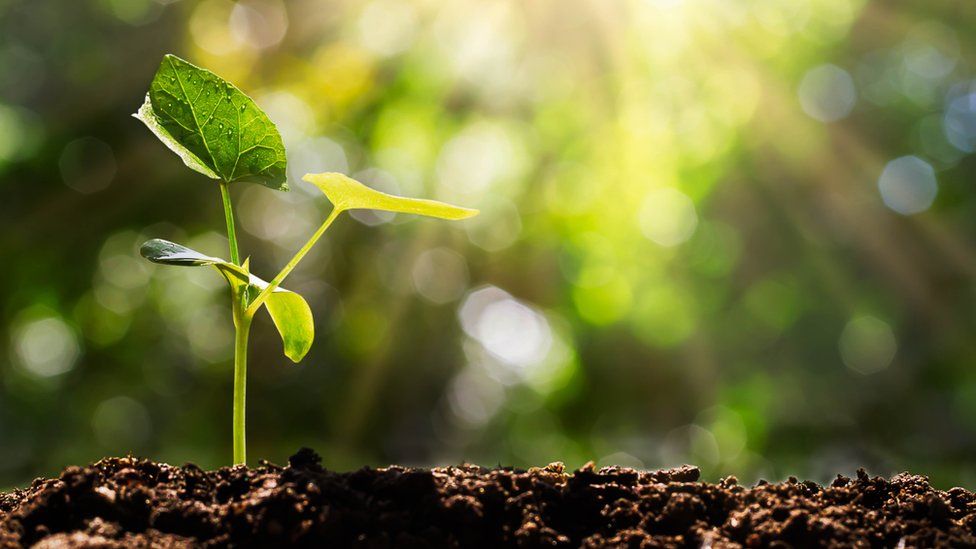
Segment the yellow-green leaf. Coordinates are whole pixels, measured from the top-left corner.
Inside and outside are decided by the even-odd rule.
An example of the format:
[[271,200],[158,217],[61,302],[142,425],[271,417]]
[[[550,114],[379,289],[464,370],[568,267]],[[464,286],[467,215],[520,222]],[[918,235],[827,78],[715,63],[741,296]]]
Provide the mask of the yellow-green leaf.
[[340,173],[322,173],[318,174],[306,174],[302,179],[315,185],[322,191],[338,210],[369,209],[421,215],[452,220],[458,220],[468,218],[478,214],[478,210],[461,207],[434,200],[400,197],[378,191]]
[[276,288],[264,303],[282,339],[285,355],[295,363],[300,362],[312,346],[314,338],[314,324],[311,309],[303,297],[295,293],[280,288]]

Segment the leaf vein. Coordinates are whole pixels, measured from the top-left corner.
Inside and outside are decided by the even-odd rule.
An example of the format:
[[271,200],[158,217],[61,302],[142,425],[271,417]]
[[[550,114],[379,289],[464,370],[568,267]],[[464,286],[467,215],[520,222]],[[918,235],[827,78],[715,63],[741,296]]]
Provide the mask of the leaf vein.
[[197,127],[197,132],[200,136],[207,152],[210,155],[211,161],[217,172],[219,173],[219,168],[217,161],[210,148],[205,135],[201,127],[197,118],[193,103],[189,101],[189,97],[184,86],[179,72],[173,63],[172,58],[167,57],[169,64],[176,76],[177,83],[178,83],[185,99],[188,101],[188,105],[195,124]]
[[243,153],[241,151],[241,138],[242,130],[240,122],[240,110],[233,106],[233,101],[231,101],[231,106],[236,111],[237,121],[237,153],[235,159],[234,165],[231,171],[232,178],[236,172],[237,167],[240,159]]
[[217,101],[214,107],[208,117],[203,123],[202,126],[206,126],[213,118],[222,101],[223,101],[223,97],[218,97]]

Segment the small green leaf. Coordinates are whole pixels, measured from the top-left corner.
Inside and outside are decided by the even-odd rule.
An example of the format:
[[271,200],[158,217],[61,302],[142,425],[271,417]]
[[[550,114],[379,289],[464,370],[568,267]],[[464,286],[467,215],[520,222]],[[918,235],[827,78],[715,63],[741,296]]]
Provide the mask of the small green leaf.
[[299,363],[312,346],[314,338],[314,323],[310,307],[302,296],[279,287],[272,292],[265,303],[266,307],[282,339],[285,355],[295,363]]
[[246,95],[237,88],[210,71],[198,67],[174,55],[165,55],[152,82],[144,104],[134,116],[148,126],[153,133],[181,158],[188,167],[213,179],[257,182],[276,190],[287,190],[285,149],[276,127],[262,110]]
[[458,220],[468,218],[478,214],[478,210],[456,206],[433,200],[399,197],[378,191],[340,173],[322,173],[318,174],[306,174],[302,179],[317,186],[340,211],[355,209],[370,209],[415,214],[451,220]]
[[232,279],[244,284],[250,279],[247,270],[222,259],[202,254],[185,246],[161,239],[153,239],[144,243],[140,249],[140,254],[149,261],[162,264],[181,266],[213,266],[233,284]]
[[[256,287],[256,291],[247,291],[248,301],[268,286],[267,282],[249,272],[249,260],[245,260],[244,266],[238,266],[222,259],[206,255],[179,244],[160,239],[153,239],[143,244],[140,250],[142,256],[155,263],[182,266],[213,266],[225,277],[235,293]],[[284,353],[288,358],[297,363],[306,355],[314,340],[314,322],[311,310],[304,298],[300,295],[277,286],[264,303],[283,341]]]

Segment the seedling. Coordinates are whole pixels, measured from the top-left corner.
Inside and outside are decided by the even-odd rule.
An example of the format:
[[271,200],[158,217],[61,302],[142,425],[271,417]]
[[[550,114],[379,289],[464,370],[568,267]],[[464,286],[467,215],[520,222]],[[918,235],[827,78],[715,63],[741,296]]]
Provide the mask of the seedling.
[[172,55],[166,55],[154,77],[144,103],[134,116],[141,121],[190,168],[216,181],[222,201],[228,236],[230,261],[205,255],[176,243],[159,239],[148,240],[141,248],[141,255],[152,262],[181,266],[212,266],[227,280],[231,291],[231,307],[235,330],[233,414],[233,458],[235,464],[246,463],[245,426],[246,373],[249,331],[255,314],[265,307],[282,339],[284,354],[297,364],[313,345],[314,329],[312,312],[304,297],[280,287],[282,283],[342,212],[357,209],[368,209],[415,214],[451,220],[463,219],[476,215],[478,211],[431,200],[404,198],[379,192],[339,173],[306,174],[303,179],[320,189],[333,206],[331,213],[291,260],[268,282],[251,273],[248,259],[240,260],[233,209],[228,190],[230,183],[255,182],[277,191],[287,191],[285,149],[276,127],[256,103],[236,87],[213,73]]

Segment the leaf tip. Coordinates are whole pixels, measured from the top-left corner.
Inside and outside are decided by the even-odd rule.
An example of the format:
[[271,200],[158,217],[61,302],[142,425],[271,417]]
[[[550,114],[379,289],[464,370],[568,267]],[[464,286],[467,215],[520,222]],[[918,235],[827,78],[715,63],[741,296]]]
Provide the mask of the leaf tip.
[[320,186],[327,183],[332,180],[348,177],[338,172],[323,172],[321,173],[306,173],[302,178],[302,180],[315,185]]
[[177,61],[185,63],[189,63],[187,61],[172,53],[167,53],[163,55],[163,62],[170,61]]
[[293,342],[293,345],[285,345],[284,355],[295,364],[300,363],[305,357],[311,349],[314,339],[314,329],[308,336],[301,341]]
[[459,211],[458,216],[454,219],[459,220],[468,219],[476,216],[480,214],[480,210],[471,208],[458,207]]
[[160,245],[166,243],[166,241],[159,239],[151,239],[141,244],[139,252],[142,257],[152,262],[157,255],[157,250],[159,249]]

